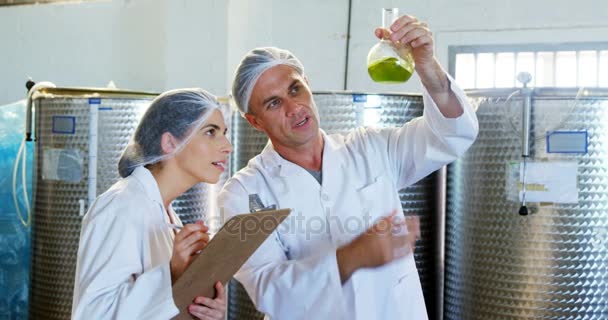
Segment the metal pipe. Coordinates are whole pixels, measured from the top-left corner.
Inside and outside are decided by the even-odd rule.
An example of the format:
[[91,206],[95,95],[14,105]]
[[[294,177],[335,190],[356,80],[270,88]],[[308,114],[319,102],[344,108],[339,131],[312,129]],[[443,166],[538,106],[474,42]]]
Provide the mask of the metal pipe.
[[517,75],[517,80],[523,84],[523,87],[520,91],[524,98],[522,109],[522,135],[521,139],[522,147],[523,169],[522,190],[522,204],[519,210],[519,215],[525,216],[529,214],[526,202],[526,182],[527,160],[530,155],[531,114],[531,102],[532,90],[526,86],[531,81],[532,77],[528,72],[523,72]]
[[26,82],[26,87],[28,91],[28,98],[26,112],[25,134],[25,141],[32,141],[31,137],[32,125],[32,109],[30,95],[29,95],[35,85],[35,82],[30,79]]
[[530,153],[530,140],[531,118],[531,96],[532,90],[526,87],[526,85],[524,82],[524,88],[520,91],[524,97],[522,113],[522,157],[529,157]]
[[348,89],[348,76],[349,60],[350,42],[351,30],[352,8],[352,0],[348,0],[348,7],[347,26],[346,30],[345,59],[344,78],[343,85],[343,89],[346,90]]
[[523,87],[520,92],[524,98],[522,110],[522,136],[521,140],[522,144],[522,157],[529,157],[530,139],[531,113],[531,100],[532,90],[528,87],[528,83],[532,80],[531,74],[526,72],[522,72],[517,75],[517,80],[522,83]]
[[435,303],[436,310],[435,319],[439,320],[443,320],[444,300],[445,254],[446,222],[447,184],[447,166],[444,166],[436,172],[436,193],[437,197],[436,222],[436,228],[437,241],[435,245],[435,257],[436,261],[435,268],[435,277],[436,281],[435,288],[436,292]]
[[88,208],[92,205],[97,195],[96,189],[97,185],[97,158],[98,136],[98,112],[101,102],[101,98],[89,98],[89,138],[88,161]]
[[39,90],[45,88],[55,88],[54,84],[50,82],[45,82],[35,83],[31,79],[26,82],[26,88],[28,88],[28,97],[26,106],[26,112],[25,135],[25,141],[32,141],[32,134],[33,108],[33,104],[34,94]]

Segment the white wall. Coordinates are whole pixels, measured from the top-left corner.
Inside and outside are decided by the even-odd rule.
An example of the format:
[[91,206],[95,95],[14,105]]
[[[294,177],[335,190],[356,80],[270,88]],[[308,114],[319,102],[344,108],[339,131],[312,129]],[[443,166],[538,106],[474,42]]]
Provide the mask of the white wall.
[[226,37],[226,5],[224,0],[193,1],[189,0],[115,0],[71,3],[0,7],[0,33],[2,58],[0,62],[0,105],[20,99],[25,95],[25,82],[29,76],[36,81],[50,81],[59,86],[77,86],[104,87],[112,80],[120,88],[158,92],[171,88],[189,86],[203,87],[218,94],[224,94],[226,81],[225,65]]
[[[138,90],[159,91],[177,87],[200,86],[220,95],[228,93],[234,70],[242,55],[255,46],[275,45],[292,51],[304,62],[313,90],[343,90],[344,84],[348,1],[308,0],[106,0],[67,4],[0,7],[0,34],[2,54],[0,61],[0,105],[24,97],[24,84],[28,76],[38,81],[47,80],[62,86],[104,86],[112,79],[119,87]],[[348,89],[369,92],[420,91],[416,79],[404,85],[378,85],[369,80],[365,62],[368,50],[376,41],[372,30],[381,23],[380,7],[399,7],[401,11],[413,14],[428,22],[436,35],[436,54],[447,70],[448,45],[502,44],[608,41],[608,1],[604,0],[510,0],[434,0],[420,1],[352,0],[351,32],[348,71]]]
[[165,67],[165,84],[158,90],[183,87],[201,87],[217,95],[225,95],[227,79],[225,68],[227,61],[226,51],[227,47],[227,5],[225,0],[194,0],[165,0],[166,20],[165,30],[167,37],[162,47],[165,53],[164,61]]
[[[431,20],[436,29],[437,55],[441,63],[447,67],[448,61],[448,45],[461,45],[522,44],[544,44],[578,42],[608,42],[608,1],[602,0],[588,0],[568,1],[564,0],[544,1],[533,1],[515,0],[507,2],[497,2],[492,6],[477,7],[474,0],[463,1],[463,6],[454,8],[453,15],[441,15],[442,19],[435,17]],[[484,13],[475,19],[457,19],[468,10],[475,10]],[[437,0],[435,10],[448,3],[448,0]]]
[[382,92],[400,90],[411,92],[420,92],[419,81],[410,81],[404,85],[378,85],[368,79],[364,59],[369,49],[375,42],[372,35],[366,35],[367,30],[381,23],[381,17],[379,9],[383,6],[392,6],[400,8],[400,12],[412,14],[429,23],[435,35],[436,56],[447,71],[448,65],[448,46],[453,45],[516,44],[539,43],[591,42],[608,42],[608,0],[538,0],[534,1],[522,0],[441,0],[411,1],[353,0],[353,21],[360,21],[352,31],[351,46],[351,57],[348,83],[350,89],[358,91],[375,91]]
[[287,0],[230,0],[228,11],[229,24],[228,61],[227,71],[229,75],[228,81],[232,81],[234,70],[243,56],[254,47],[269,46],[275,46],[290,50],[302,61],[311,85],[314,90],[342,90],[344,81],[347,24],[347,1],[309,0],[305,1]]
[[93,85],[100,86],[108,81],[114,69],[112,58],[114,49],[111,32],[106,31],[118,20],[116,6],[110,3],[92,3],[76,6],[26,6],[0,7],[0,33],[2,57],[0,72],[0,105],[24,97],[26,90],[24,86],[28,76],[38,80],[57,80],[65,85]]

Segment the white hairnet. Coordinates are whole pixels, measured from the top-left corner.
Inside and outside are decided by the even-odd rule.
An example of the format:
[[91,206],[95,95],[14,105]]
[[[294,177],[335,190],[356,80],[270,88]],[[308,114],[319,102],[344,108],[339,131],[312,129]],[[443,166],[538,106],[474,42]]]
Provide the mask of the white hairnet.
[[232,88],[232,95],[241,113],[247,113],[249,110],[249,103],[253,88],[262,73],[271,68],[278,65],[288,65],[297,71],[300,75],[304,76],[304,68],[301,62],[290,52],[286,50],[274,47],[263,47],[261,48],[256,48],[247,53],[240,63],[235,73],[235,77]]
[[[154,99],[140,121],[129,143],[122,153],[118,166],[120,177],[128,177],[136,167],[160,162],[173,156],[183,149],[210,116],[214,110],[222,111],[216,97],[202,89],[196,88],[192,89],[178,89],[165,92]],[[179,145],[169,154],[163,152],[161,145],[161,137],[165,132],[169,132],[179,141]]]

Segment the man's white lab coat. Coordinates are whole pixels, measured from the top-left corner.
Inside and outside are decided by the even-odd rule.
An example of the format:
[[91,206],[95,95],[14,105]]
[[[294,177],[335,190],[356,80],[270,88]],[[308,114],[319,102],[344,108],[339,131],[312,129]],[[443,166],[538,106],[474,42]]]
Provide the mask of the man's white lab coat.
[[270,144],[242,170],[229,180],[220,194],[219,203],[227,217],[249,211],[248,194],[258,194],[266,207],[275,204],[278,208],[292,208],[292,213],[274,234],[260,247],[235,276],[244,286],[258,309],[274,319],[428,319],[420,282],[412,254],[380,268],[357,270],[345,284],[341,284],[336,259],[336,249],[349,242],[372,225],[378,219],[402,207],[397,191],[414,183],[462,155],[476,138],[478,130],[477,119],[463,92],[452,82],[452,87],[464,109],[464,114],[455,119],[445,118],[427,93],[424,94],[425,116],[412,120],[399,129],[359,129],[346,135],[323,135],[322,186],[304,169],[282,158]]
[[[151,173],[143,167],[137,167],[130,176],[118,182],[96,199],[83,221],[79,245],[72,313],[72,319],[169,319],[178,314],[178,310],[173,301],[169,263],[172,253],[174,233],[169,226],[167,213],[163,208],[161,195],[157,184]],[[171,209],[172,220],[182,225],[179,219]]]

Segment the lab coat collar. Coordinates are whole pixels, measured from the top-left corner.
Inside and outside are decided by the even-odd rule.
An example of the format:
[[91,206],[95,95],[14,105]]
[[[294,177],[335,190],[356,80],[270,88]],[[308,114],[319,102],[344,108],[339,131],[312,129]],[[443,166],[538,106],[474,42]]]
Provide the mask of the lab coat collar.
[[[289,161],[283,158],[274,148],[270,140],[260,155],[263,165],[266,169],[271,171],[278,170],[279,176],[288,176],[304,170],[300,166]],[[339,150],[344,146],[335,141],[320,128],[324,143],[322,161],[323,166],[330,163],[337,166],[343,166],[345,162]]]
[[138,181],[141,187],[144,191],[147,197],[151,200],[163,206],[163,202],[159,187],[154,177],[150,171],[143,166],[139,166],[132,172],[131,176]]
[[[169,223],[173,223],[179,226],[183,226],[181,219],[177,215],[170,204],[167,212],[165,209],[160,189],[156,180],[150,171],[146,167],[140,166],[135,169],[131,175],[140,185],[144,192],[147,197],[152,201],[157,203],[162,213],[162,221]],[[170,220],[168,215],[171,216]]]

